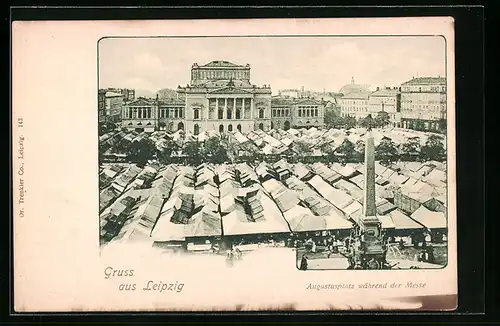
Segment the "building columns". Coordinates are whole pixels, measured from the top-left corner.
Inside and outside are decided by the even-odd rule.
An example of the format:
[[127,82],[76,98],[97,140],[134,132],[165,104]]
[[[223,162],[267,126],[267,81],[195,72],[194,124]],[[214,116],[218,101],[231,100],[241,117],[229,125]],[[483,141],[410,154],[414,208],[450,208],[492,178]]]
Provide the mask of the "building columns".
[[219,99],[217,98],[215,98],[216,104],[215,109],[215,113],[216,114],[213,116],[218,118],[219,105]]
[[234,96],[233,101],[232,114],[232,118],[233,120],[236,119],[237,98],[235,97]]
[[226,119],[227,121],[227,98],[224,98],[224,106],[223,119]]

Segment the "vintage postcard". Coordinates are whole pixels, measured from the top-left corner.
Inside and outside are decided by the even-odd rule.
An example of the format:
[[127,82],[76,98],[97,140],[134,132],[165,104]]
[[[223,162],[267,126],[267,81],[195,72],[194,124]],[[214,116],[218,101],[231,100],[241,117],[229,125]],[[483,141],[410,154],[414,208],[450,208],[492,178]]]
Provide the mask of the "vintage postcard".
[[448,302],[433,309],[453,310],[457,305],[456,185],[455,170],[454,44],[453,19],[445,17],[416,18],[215,20],[185,21],[14,22],[12,31],[14,203],[14,299],[16,312],[167,311],[340,310],[424,309],[425,298],[446,297]]

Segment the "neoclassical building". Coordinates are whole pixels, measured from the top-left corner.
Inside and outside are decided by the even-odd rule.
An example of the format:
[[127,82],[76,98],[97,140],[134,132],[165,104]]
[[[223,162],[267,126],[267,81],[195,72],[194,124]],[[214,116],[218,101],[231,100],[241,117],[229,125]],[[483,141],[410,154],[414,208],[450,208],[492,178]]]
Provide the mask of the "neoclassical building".
[[250,83],[250,65],[239,65],[226,61],[213,61],[205,65],[192,64],[190,84],[183,87],[179,86],[177,91],[181,97],[185,99],[185,128],[195,134],[205,131],[214,130],[221,132],[239,130],[245,133],[256,129],[269,130],[271,126],[271,89],[269,85],[258,87]]
[[184,101],[176,99],[153,99],[140,98],[128,103],[123,107],[122,114],[122,127],[126,128],[129,130],[152,132],[156,130],[162,130],[175,131],[180,129],[184,129],[185,109],[185,105]]
[[272,119],[271,124],[271,128],[288,130],[289,128],[318,127],[324,127],[324,122],[325,102],[310,98],[295,98],[278,96],[273,98],[271,102],[271,115]]

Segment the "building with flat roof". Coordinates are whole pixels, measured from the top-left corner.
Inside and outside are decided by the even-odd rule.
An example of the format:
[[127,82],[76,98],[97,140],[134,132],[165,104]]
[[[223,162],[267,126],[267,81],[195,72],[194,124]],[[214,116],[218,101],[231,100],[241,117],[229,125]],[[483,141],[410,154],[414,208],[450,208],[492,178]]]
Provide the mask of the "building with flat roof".
[[440,125],[439,120],[446,120],[447,101],[446,88],[446,78],[438,76],[439,77],[422,77],[414,78],[401,84],[401,122],[403,127],[406,128],[433,131],[437,131]]
[[401,99],[400,91],[398,87],[386,87],[384,88],[377,88],[377,90],[373,92],[369,95],[368,104],[368,112],[374,117],[380,112],[382,111],[387,113],[389,117],[391,126],[396,127],[401,127],[400,99]]
[[107,91],[105,94],[105,111],[106,121],[117,123],[121,120],[121,114],[122,110],[123,100],[122,94]]

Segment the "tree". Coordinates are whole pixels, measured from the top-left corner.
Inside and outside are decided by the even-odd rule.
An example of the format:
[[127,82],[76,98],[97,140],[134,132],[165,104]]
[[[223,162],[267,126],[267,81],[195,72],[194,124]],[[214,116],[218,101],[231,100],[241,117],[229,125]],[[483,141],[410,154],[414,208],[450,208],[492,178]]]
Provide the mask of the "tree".
[[214,154],[221,145],[221,143],[219,137],[215,136],[213,136],[204,141],[204,153],[206,156],[210,156]]
[[324,122],[327,127],[332,128],[339,128],[343,125],[343,121],[342,117],[337,115],[333,110],[326,110],[324,116]]
[[99,135],[105,134],[114,130],[117,128],[117,124],[111,121],[107,121],[104,123],[99,125]]
[[365,153],[365,144],[363,140],[361,139],[357,141],[355,145],[355,149],[356,155],[359,161],[364,161]]
[[379,111],[375,119],[375,126],[382,128],[390,124],[390,120],[389,115],[387,112],[383,111]]
[[342,124],[345,129],[350,129],[355,128],[356,124],[357,126],[357,121],[355,117],[349,115],[345,117],[344,116]]
[[129,161],[136,163],[138,166],[142,167],[146,165],[148,161],[154,158],[156,151],[156,147],[154,143],[148,139],[144,138],[140,140],[132,142],[129,147],[128,153],[128,157]]
[[160,162],[164,164],[168,164],[172,162],[172,157],[173,153],[179,150],[179,146],[172,140],[167,140],[167,141],[164,146],[163,149],[158,151],[158,158]]
[[446,155],[446,151],[444,147],[444,143],[443,142],[444,138],[440,135],[432,134],[427,139],[425,145],[421,149],[421,153],[424,158],[428,160],[437,160],[439,161],[444,159]]
[[325,154],[326,154],[328,161],[331,162],[335,161],[335,146],[331,143],[324,143],[320,146],[320,150]]
[[214,154],[211,156],[210,161],[211,162],[215,164],[221,164],[228,161],[229,159],[225,147],[221,146],[219,146],[216,150]]
[[345,138],[341,145],[337,148],[336,152],[340,154],[344,157],[345,160],[350,160],[355,157],[355,146],[349,139]]
[[225,162],[228,160],[227,150],[223,145],[221,141],[218,136],[214,136],[207,139],[204,143],[203,152],[203,156],[211,162],[217,164]]
[[129,140],[125,139],[121,139],[113,146],[113,150],[115,153],[119,153],[126,154],[128,153],[131,145],[131,143]]
[[200,144],[197,140],[193,142],[189,142],[185,144],[183,149],[183,153],[188,156],[187,160],[190,164],[194,164],[196,165],[200,163],[201,161],[201,157]]
[[293,144],[293,149],[300,157],[304,157],[309,155],[312,154],[312,151],[309,145],[305,141],[301,140],[296,140]]
[[375,121],[372,117],[371,114],[368,114],[365,118],[361,119],[360,118],[359,124],[361,127],[366,128],[371,128],[375,127]]
[[443,118],[441,118],[440,120],[439,118],[438,125],[439,131],[445,134],[446,134],[447,128],[447,120]]
[[406,142],[401,145],[401,150],[403,155],[409,158],[415,158],[419,156],[421,148],[420,143],[420,138],[418,137],[411,137],[406,140]]
[[383,162],[388,163],[393,162],[397,157],[398,152],[395,144],[391,139],[387,138],[383,138],[380,143],[375,149],[375,155],[377,159]]

